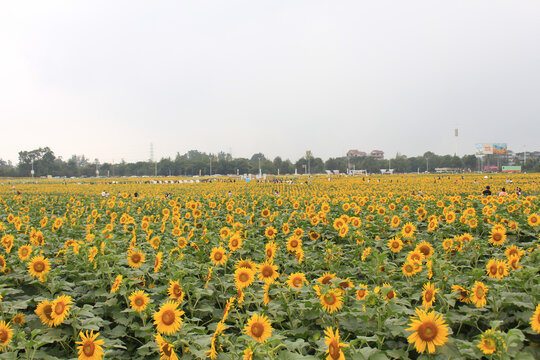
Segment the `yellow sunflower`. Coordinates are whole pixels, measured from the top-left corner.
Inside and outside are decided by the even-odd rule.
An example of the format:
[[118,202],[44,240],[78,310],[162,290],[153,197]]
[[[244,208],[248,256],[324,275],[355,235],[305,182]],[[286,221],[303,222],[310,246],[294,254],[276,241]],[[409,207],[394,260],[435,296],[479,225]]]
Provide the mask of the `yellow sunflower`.
[[160,333],[164,333],[170,335],[174,334],[175,332],[179,330],[183,322],[181,316],[185,313],[182,311],[177,309],[179,303],[175,301],[168,301],[160,307],[159,311],[154,314],[153,316],[157,331]]
[[131,293],[129,297],[130,303],[130,305],[133,310],[141,312],[145,310],[147,306],[150,301],[148,294],[146,294],[143,290],[139,290]]
[[489,239],[489,242],[497,246],[503,245],[506,240],[506,232],[500,229],[498,229],[494,227],[491,232],[491,235]]
[[123,277],[122,275],[118,275],[113,282],[110,292],[113,293],[115,293],[119,288],[122,282]]
[[388,247],[392,252],[396,253],[401,251],[403,247],[403,242],[398,238],[393,238],[388,241]]
[[414,237],[414,233],[416,229],[416,228],[411,222],[407,223],[403,226],[402,231],[401,233],[404,238],[410,238]]
[[249,286],[254,282],[255,278],[255,274],[253,270],[246,268],[241,267],[236,269],[234,274],[235,284],[238,289],[242,289]]
[[79,355],[78,360],[101,360],[104,354],[102,346],[104,343],[104,339],[96,339],[100,334],[99,332],[95,333],[92,330],[89,334],[87,330],[86,333],[80,332],[79,336],[81,340],[75,343],[80,345],[77,347]]
[[304,274],[299,272],[295,272],[297,273],[290,274],[286,283],[290,287],[296,289],[300,289],[304,286],[302,285],[307,282],[306,278]]
[[349,345],[340,342],[339,330],[337,329],[333,331],[332,327],[328,327],[324,332],[325,336],[325,343],[328,347],[326,353],[329,353],[325,360],[345,360],[344,354],[341,348],[344,347],[348,347]]
[[158,348],[160,352],[160,360],[178,360],[178,358],[174,350],[174,346],[163,339],[161,335],[159,333],[155,335],[155,341],[158,345]]
[[7,323],[4,321],[0,321],[0,351],[3,351],[8,348],[12,338],[13,333],[13,329],[11,328],[9,323]]
[[332,313],[340,310],[343,304],[343,298],[340,290],[332,289],[325,293],[323,293],[319,296],[320,302],[324,310]]
[[369,291],[367,286],[364,284],[358,284],[358,288],[356,292],[356,296],[357,300],[361,300],[365,299],[368,294],[369,296]]
[[50,304],[52,309],[50,316],[53,322],[53,326],[57,326],[63,323],[69,314],[69,309],[70,311],[72,301],[70,296],[62,295],[57,298]]
[[293,236],[290,237],[287,242],[287,249],[288,251],[293,253],[297,251],[298,249],[302,247],[302,240],[293,235]]
[[528,216],[528,223],[531,227],[535,227],[540,225],[540,217],[538,214],[534,213]]
[[275,255],[277,250],[277,246],[275,242],[273,241],[271,241],[265,245],[265,253],[268,260],[272,260]]
[[168,290],[169,298],[175,300],[180,303],[183,301],[185,294],[181,286],[178,281],[174,281],[170,280]]
[[487,302],[486,297],[488,291],[488,287],[484,284],[481,282],[475,281],[475,284],[471,290],[471,293],[470,298],[471,302],[475,304],[476,307],[481,307],[485,306]]
[[412,317],[409,326],[410,327],[405,330],[414,332],[408,337],[408,343],[413,343],[417,352],[422,353],[427,349],[430,354],[436,353],[436,346],[443,346],[448,340],[448,335],[449,329],[444,320],[441,314],[438,314],[433,311],[428,312],[417,308],[416,311],[416,316]]
[[434,285],[429,282],[423,285],[423,287],[422,298],[423,296],[423,306],[427,309],[430,307],[432,307],[434,302],[435,302],[435,295],[439,290],[434,287]]
[[50,271],[50,261],[43,256],[37,256],[32,258],[28,265],[28,272],[33,276],[37,278],[44,283],[46,274]]
[[244,328],[244,333],[246,334],[255,340],[260,343],[264,343],[271,335],[272,331],[272,327],[270,322],[267,317],[267,316],[254,313],[250,319],[248,320],[247,324]]
[[469,295],[469,291],[459,285],[452,285],[451,290],[452,288],[452,292],[457,292],[459,293],[458,298],[458,300],[465,303],[469,303],[470,301]]
[[145,254],[140,251],[136,249],[134,250],[132,249],[128,251],[128,255],[127,258],[129,266],[133,268],[140,268],[145,261]]
[[54,320],[52,317],[53,308],[52,307],[52,303],[47,300],[42,300],[37,306],[35,312],[41,320],[42,324],[51,327],[54,325]]
[[530,323],[533,331],[535,331],[540,334],[540,302],[537,306],[533,315],[530,319]]
[[415,251],[417,251],[423,254],[424,258],[426,259],[430,257],[434,254],[434,250],[432,246],[429,242],[424,241],[416,246]]
[[163,253],[161,251],[156,254],[156,255],[154,263],[154,273],[157,273],[162,266],[163,263],[162,260]]
[[230,237],[228,246],[231,251],[233,252],[241,248],[242,246],[242,239],[240,235],[238,234],[234,234],[234,235]]
[[258,278],[263,281],[267,284],[271,284],[272,283],[276,280],[279,275],[277,271],[278,267],[272,263],[268,261],[265,262],[265,263],[258,265],[258,274],[259,272]]
[[476,346],[482,351],[483,354],[488,355],[495,353],[497,350],[497,346],[501,341],[500,336],[500,332],[492,329],[489,329],[482,334],[480,343]]
[[219,247],[214,247],[211,252],[210,256],[210,260],[216,265],[222,265],[226,263],[227,259],[227,255],[225,254],[226,250],[221,246]]
[[321,284],[325,285],[326,284],[330,284],[331,281],[336,278],[336,274],[334,273],[324,272],[322,276],[318,278],[318,282]]
[[25,261],[26,260],[30,257],[32,250],[32,246],[30,245],[24,245],[20,247],[18,251],[18,256],[21,261]]

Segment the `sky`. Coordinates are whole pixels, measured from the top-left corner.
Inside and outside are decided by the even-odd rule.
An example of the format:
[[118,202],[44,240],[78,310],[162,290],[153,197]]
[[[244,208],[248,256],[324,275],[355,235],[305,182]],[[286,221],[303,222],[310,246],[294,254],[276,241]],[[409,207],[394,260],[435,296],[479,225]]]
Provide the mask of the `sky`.
[[383,150],[388,158],[398,153],[413,157],[429,150],[438,154],[472,154],[476,142],[504,142],[515,152],[540,150],[540,1],[469,1],[326,1],[310,0],[280,1],[203,1],[22,1],[0,1],[0,159],[18,162],[18,152],[47,146],[66,160],[75,154],[106,162],[148,160],[152,143],[155,160],[193,149],[209,153],[231,152],[234,157],[248,157],[260,151],[271,159],[277,156],[295,161],[310,150],[316,158],[342,157],[350,148],[362,151]]

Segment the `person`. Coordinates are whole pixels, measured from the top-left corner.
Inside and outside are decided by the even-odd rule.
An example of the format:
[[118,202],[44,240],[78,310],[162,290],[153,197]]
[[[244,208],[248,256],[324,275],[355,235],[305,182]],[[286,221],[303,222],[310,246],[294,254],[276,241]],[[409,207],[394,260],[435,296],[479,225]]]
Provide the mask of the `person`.
[[485,196],[493,195],[492,194],[492,193],[490,189],[490,188],[489,184],[487,187],[486,185],[486,189],[481,193]]
[[509,195],[508,194],[505,189],[504,186],[498,194],[499,197],[505,196]]
[[516,193],[519,197],[521,195],[522,191],[520,187],[517,187],[516,189]]

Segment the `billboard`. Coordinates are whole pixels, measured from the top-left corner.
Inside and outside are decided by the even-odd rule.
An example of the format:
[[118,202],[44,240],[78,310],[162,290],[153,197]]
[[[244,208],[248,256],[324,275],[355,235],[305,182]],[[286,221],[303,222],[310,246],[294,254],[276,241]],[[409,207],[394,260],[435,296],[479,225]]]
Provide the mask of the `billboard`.
[[485,155],[496,154],[498,155],[505,154],[507,150],[507,144],[505,143],[478,143],[476,144],[475,145],[476,151],[475,155]]
[[501,155],[506,153],[507,149],[507,144],[505,143],[494,143],[492,149],[493,147],[493,154],[497,154]]

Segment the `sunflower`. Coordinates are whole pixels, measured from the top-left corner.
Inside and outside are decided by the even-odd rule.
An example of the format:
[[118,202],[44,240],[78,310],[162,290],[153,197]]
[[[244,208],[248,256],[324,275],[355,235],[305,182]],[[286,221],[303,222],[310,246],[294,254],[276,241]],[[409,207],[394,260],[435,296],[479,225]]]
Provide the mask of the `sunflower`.
[[345,225],[341,226],[338,232],[338,235],[343,238],[344,237],[346,236],[349,230],[349,228],[347,224],[343,224]]
[[407,223],[403,226],[401,233],[404,238],[410,238],[414,237],[414,233],[416,229],[416,228],[411,222]]
[[69,314],[69,309],[70,311],[72,301],[70,296],[62,295],[57,298],[52,302],[50,304],[53,311],[49,314],[53,321],[53,326],[57,326],[63,323]]
[[119,288],[122,282],[123,277],[122,275],[118,275],[113,282],[110,292],[113,293],[115,293]]
[[6,263],[5,259],[3,255],[0,255],[0,271],[5,269],[6,267]]
[[253,270],[246,268],[244,268],[240,267],[235,270],[234,276],[235,280],[235,284],[238,289],[242,289],[249,286],[254,282],[255,278],[255,274]]
[[290,275],[289,276],[287,282],[286,282],[289,287],[296,289],[300,289],[304,286],[302,285],[307,282],[305,275],[302,273],[297,272]]
[[488,291],[488,287],[484,284],[481,282],[475,281],[475,284],[471,290],[470,300],[474,303],[476,307],[481,307],[485,306],[487,302],[486,297]]
[[22,313],[18,313],[12,318],[11,322],[12,322],[17,325],[21,326],[22,325],[25,323],[25,315]]
[[5,322],[6,321],[0,321],[0,351],[2,351],[8,348],[13,334],[13,330],[10,326],[10,324]]
[[180,249],[184,249],[187,245],[187,241],[185,237],[179,237],[177,240],[177,244]]
[[530,324],[532,328],[533,331],[535,331],[540,334],[540,302],[537,306],[533,315],[530,319]]
[[150,241],[150,245],[153,249],[157,250],[159,248],[160,244],[161,241],[159,237],[155,236]]
[[26,260],[30,257],[32,250],[32,246],[30,245],[24,245],[20,247],[18,251],[18,256],[21,261],[25,261]]
[[491,278],[495,278],[500,279],[499,275],[498,274],[498,261],[495,259],[491,259],[486,266],[487,271],[487,275]]
[[481,350],[483,354],[488,355],[495,353],[497,350],[497,346],[501,341],[500,337],[500,332],[492,329],[489,329],[481,335],[481,340],[477,347]]
[[358,288],[356,292],[356,297],[358,300],[362,300],[366,298],[366,297],[369,293],[369,291],[366,285],[362,284],[358,284]]
[[130,303],[130,305],[133,310],[141,312],[145,310],[147,306],[150,301],[148,294],[146,294],[143,290],[139,290],[131,293],[129,297]]
[[76,342],[76,344],[81,344],[77,347],[79,355],[78,360],[102,360],[104,353],[102,347],[104,344],[104,339],[96,339],[101,334],[98,332],[94,335],[93,329],[89,334],[87,330],[85,334],[81,332],[78,334],[81,340]]
[[511,270],[516,270],[524,268],[520,265],[519,266],[519,262],[521,258],[518,256],[511,256],[508,261],[508,264]]
[[531,227],[535,227],[539,225],[540,225],[540,217],[538,214],[534,213],[528,216],[528,223]]
[[465,303],[469,303],[470,302],[469,295],[469,291],[466,289],[458,285],[452,285],[451,290],[452,288],[452,292],[459,292],[458,299],[460,301]]
[[157,331],[160,333],[164,333],[170,335],[174,334],[175,332],[179,330],[183,322],[181,316],[185,313],[182,311],[177,309],[179,303],[175,301],[168,301],[160,307],[159,311],[154,314],[153,316]]
[[32,258],[28,265],[28,272],[33,276],[37,278],[42,282],[46,281],[45,280],[45,276],[50,270],[50,261],[43,256],[37,256]]
[[227,255],[225,254],[226,250],[221,246],[219,247],[214,247],[211,252],[210,256],[210,260],[216,265],[222,265],[226,263],[227,259]]
[[265,263],[258,265],[258,269],[257,269],[259,273],[258,278],[263,281],[267,284],[271,284],[272,283],[276,280],[279,275],[277,271],[278,267],[272,263],[268,261],[265,262]]
[[324,332],[325,336],[325,343],[328,347],[326,353],[329,353],[325,360],[345,360],[344,354],[341,348],[344,347],[348,347],[349,345],[340,342],[339,330],[337,329],[333,331],[332,327],[328,327]]
[[503,245],[506,240],[506,232],[500,229],[494,227],[491,232],[491,236],[490,237],[489,242],[497,246]]
[[324,310],[332,313],[341,309],[343,303],[343,299],[340,290],[332,289],[327,292],[322,294],[319,296],[320,302]]
[[434,287],[434,285],[429,282],[423,285],[423,289],[422,295],[423,301],[422,305],[427,309],[430,307],[432,307],[434,302],[435,302],[435,295],[439,290]]
[[408,261],[407,261],[403,264],[402,269],[402,271],[404,275],[408,276],[412,276],[416,274],[417,272],[417,268],[415,265],[415,263]]
[[274,239],[277,233],[276,229],[274,227],[270,226],[271,227],[266,228],[265,233],[266,237],[271,240]]
[[390,284],[386,283],[384,283],[382,288],[381,290],[384,297],[386,301],[389,301],[397,297],[396,293],[392,288]]
[[422,353],[427,349],[430,354],[436,353],[436,346],[443,346],[448,340],[448,335],[449,329],[444,320],[441,314],[438,314],[433,311],[428,312],[417,308],[416,311],[416,316],[412,317],[409,326],[411,326],[405,330],[414,332],[408,337],[408,343],[413,343],[417,352]]
[[223,227],[220,231],[220,237],[223,239],[225,239],[230,236],[231,231],[230,230],[228,227]]
[[508,259],[512,258],[512,257],[516,256],[520,258],[527,253],[523,250],[519,248],[514,245],[510,245],[505,251],[505,254]]
[[159,251],[156,255],[154,263],[154,273],[157,273],[162,266],[163,262],[162,261],[163,252]]
[[241,248],[242,246],[242,239],[240,235],[238,234],[234,234],[234,235],[230,237],[228,246],[231,251],[233,252]]
[[243,259],[241,258],[235,262],[235,268],[246,268],[255,271],[257,270],[257,266],[254,262],[249,259]]
[[134,250],[132,249],[128,251],[128,255],[127,258],[129,266],[133,268],[140,268],[145,261],[145,254],[140,251],[136,249]]
[[392,252],[396,253],[401,251],[403,247],[403,242],[398,238],[393,238],[388,241],[388,247]]
[[38,304],[35,311],[34,311],[38,316],[40,319],[43,325],[47,325],[48,327],[52,327],[54,324],[54,320],[52,317],[53,308],[52,307],[52,303],[47,300],[44,300]]
[[290,237],[287,242],[287,249],[288,251],[293,253],[297,251],[298,249],[302,247],[302,240],[293,235],[293,236]]
[[415,251],[417,251],[423,254],[425,259],[429,258],[430,257],[434,254],[434,250],[432,246],[429,242],[424,241],[416,246]]
[[396,215],[394,215],[391,220],[390,224],[391,228],[395,228],[399,226],[400,224],[400,218]]
[[255,340],[260,343],[266,342],[267,338],[271,336],[272,331],[272,327],[270,322],[267,317],[267,316],[254,313],[250,319],[248,320],[247,324],[244,328],[244,333],[248,335]]
[[158,347],[160,354],[160,360],[178,360],[178,358],[174,350],[174,345],[171,344],[164,340],[160,334],[159,333],[155,335],[155,341],[158,345]]
[[415,250],[416,251],[410,251],[407,257],[407,261],[409,261],[413,263],[422,263],[424,257],[423,253],[420,252]]
[[509,275],[508,270],[509,265],[507,261],[505,260],[499,260],[501,261],[497,261],[497,270],[498,278],[501,279]]
[[180,303],[183,301],[185,294],[181,286],[178,281],[174,281],[170,280],[168,290],[169,298],[175,300]]
[[327,272],[325,272],[318,280],[319,283],[324,285],[325,284],[329,284],[331,281],[332,280],[336,278],[336,274],[335,273],[331,274]]
[[272,260],[275,255],[277,250],[277,246],[275,242],[273,241],[271,241],[265,245],[265,253],[268,260]]

